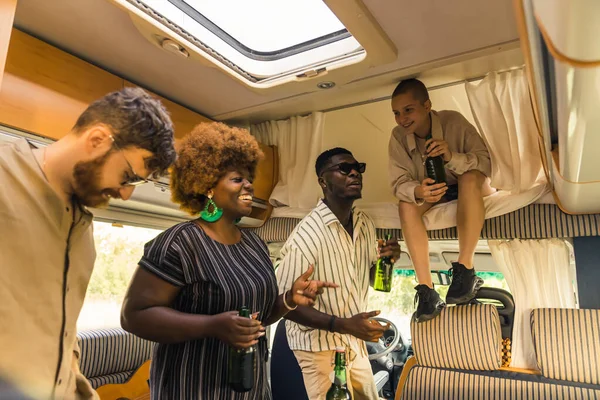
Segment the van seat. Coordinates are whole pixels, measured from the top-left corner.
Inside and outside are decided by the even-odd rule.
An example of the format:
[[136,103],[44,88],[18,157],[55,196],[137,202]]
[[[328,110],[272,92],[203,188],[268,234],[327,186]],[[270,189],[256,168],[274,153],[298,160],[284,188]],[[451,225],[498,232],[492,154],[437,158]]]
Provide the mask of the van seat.
[[80,331],[78,335],[78,340],[81,351],[80,360],[80,370],[94,388],[107,384],[124,383],[143,363],[152,358],[154,343],[138,337],[119,328]]
[[596,385],[600,385],[600,309],[567,309],[545,308],[532,310],[530,319],[531,325],[531,330],[537,362],[543,376],[553,379]]
[[[448,306],[436,319],[419,324],[411,323],[414,356],[406,362],[396,393],[396,400],[433,398],[437,400],[482,399],[561,399],[600,399],[600,385],[594,383],[598,375],[598,355],[600,344],[598,334],[600,310],[534,310],[531,319],[536,352],[542,372],[499,367],[501,335],[493,321],[498,319],[498,313],[493,305]],[[589,352],[582,351],[584,344]]]

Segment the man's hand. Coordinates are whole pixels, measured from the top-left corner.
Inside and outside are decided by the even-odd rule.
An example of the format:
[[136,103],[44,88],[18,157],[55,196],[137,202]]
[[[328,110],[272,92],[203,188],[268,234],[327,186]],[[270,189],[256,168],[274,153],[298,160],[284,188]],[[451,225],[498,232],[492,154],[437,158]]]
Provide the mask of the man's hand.
[[399,259],[401,253],[401,249],[397,238],[394,238],[387,241],[382,240],[378,240],[378,257],[391,257],[392,264]]
[[446,192],[448,188],[446,183],[442,183],[436,184],[434,180],[430,178],[427,178],[423,180],[422,184],[416,187],[414,192],[415,194],[415,198],[422,199],[428,203],[437,203],[442,197]]
[[378,322],[369,318],[379,315],[380,311],[372,311],[357,314],[349,318],[338,318],[335,322],[335,326],[338,326],[337,332],[344,334],[350,334],[365,341],[376,342],[383,336],[383,333],[390,327],[387,325],[382,325]]
[[322,294],[325,288],[335,288],[340,287],[335,283],[309,279],[314,271],[314,266],[310,265],[306,272],[299,276],[294,282],[291,290],[285,293],[284,296],[289,296],[286,300],[288,304],[291,308],[297,305],[312,307],[318,295]]
[[425,144],[426,148],[427,156],[431,157],[442,156],[445,162],[449,162],[452,158],[452,154],[449,149],[448,144],[446,141],[438,139],[429,139]]

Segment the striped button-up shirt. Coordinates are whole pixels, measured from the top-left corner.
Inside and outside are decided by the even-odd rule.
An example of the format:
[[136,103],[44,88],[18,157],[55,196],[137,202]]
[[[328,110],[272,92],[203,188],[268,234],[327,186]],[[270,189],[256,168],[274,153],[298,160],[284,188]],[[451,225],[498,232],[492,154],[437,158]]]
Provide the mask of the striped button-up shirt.
[[[377,258],[377,248],[374,222],[363,212],[353,209],[353,239],[348,233],[334,214],[322,200],[318,204],[296,227],[281,250],[281,262],[276,271],[281,294],[290,289],[295,279],[308,269],[309,265],[314,264],[313,279],[333,282],[339,285],[338,289],[328,288],[315,302],[314,308],[321,312],[343,318],[349,318],[358,313],[367,311],[367,304],[369,280],[369,270],[372,264]],[[288,320],[286,327],[288,342],[292,350],[315,351],[335,350],[335,346],[346,346],[358,353],[364,352],[364,342],[356,337],[307,327]]]

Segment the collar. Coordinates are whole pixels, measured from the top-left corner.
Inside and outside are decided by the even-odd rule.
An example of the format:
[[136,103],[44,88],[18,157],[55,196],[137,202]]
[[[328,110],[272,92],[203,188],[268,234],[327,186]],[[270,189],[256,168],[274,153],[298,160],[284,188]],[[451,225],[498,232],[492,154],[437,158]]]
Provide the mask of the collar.
[[[23,138],[17,141],[16,146],[18,150],[24,157],[30,169],[34,171],[40,178],[46,188],[47,192],[53,194],[48,196],[49,200],[56,204],[61,210],[64,206],[64,202],[58,196],[54,190],[50,185],[44,172],[33,151],[35,149],[39,148],[34,144]],[[93,214],[89,211],[87,207],[80,203],[77,199],[73,199],[72,205],[75,209],[80,211],[82,215],[88,218],[92,218]]]
[[[342,224],[336,216],[322,199],[320,199],[315,210],[317,214],[321,217],[325,225],[328,226],[335,223]],[[358,218],[358,213],[355,206],[352,207],[353,223],[356,228],[357,216]]]
[[[429,114],[431,118],[431,127],[432,137],[435,139],[439,139],[443,140],[443,132],[440,120],[436,111],[432,110]],[[416,139],[414,134],[407,134],[407,144],[408,148],[411,153],[416,150]]]

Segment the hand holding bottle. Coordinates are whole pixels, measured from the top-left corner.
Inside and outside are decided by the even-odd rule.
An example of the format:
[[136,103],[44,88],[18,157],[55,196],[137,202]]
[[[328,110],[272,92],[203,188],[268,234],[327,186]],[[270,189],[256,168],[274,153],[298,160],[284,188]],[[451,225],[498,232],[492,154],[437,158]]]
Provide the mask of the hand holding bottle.
[[240,316],[238,311],[229,311],[214,316],[215,320],[215,336],[220,340],[235,348],[244,349],[255,345],[260,337],[265,335],[265,330],[260,321],[256,320],[256,314],[251,318],[244,317]]
[[432,157],[441,156],[446,163],[450,161],[452,157],[452,153],[450,152],[448,144],[446,141],[439,139],[434,139],[430,138],[432,139],[427,140],[425,144],[428,157]]
[[401,249],[397,238],[390,238],[385,241],[380,239],[378,242],[378,257],[390,257],[393,264],[399,258],[401,253]]
[[420,185],[415,188],[415,198],[419,199],[423,199],[426,203],[437,203],[442,197],[446,192],[448,188],[446,183],[440,183],[436,184],[434,180],[430,178],[425,178]]

